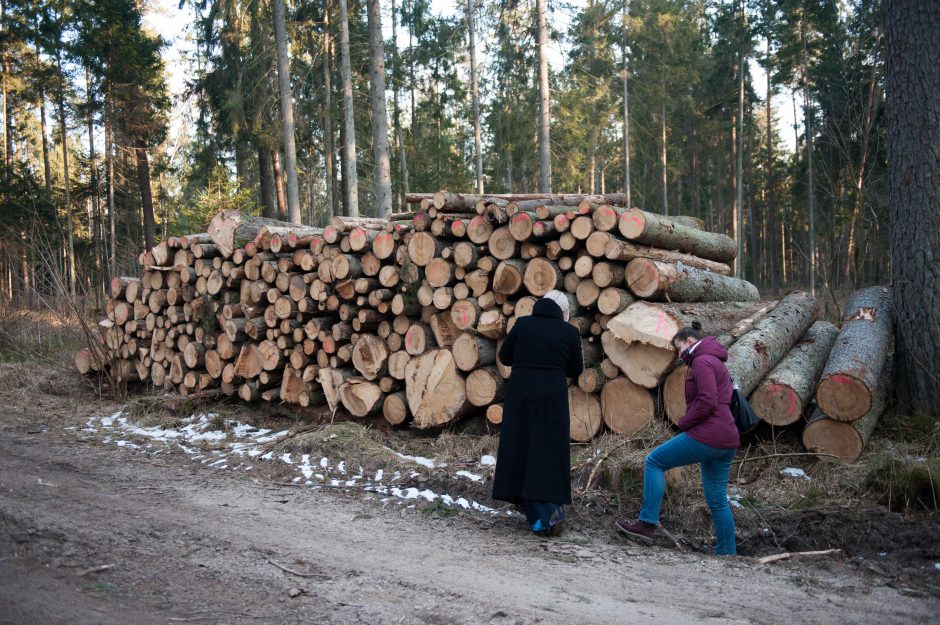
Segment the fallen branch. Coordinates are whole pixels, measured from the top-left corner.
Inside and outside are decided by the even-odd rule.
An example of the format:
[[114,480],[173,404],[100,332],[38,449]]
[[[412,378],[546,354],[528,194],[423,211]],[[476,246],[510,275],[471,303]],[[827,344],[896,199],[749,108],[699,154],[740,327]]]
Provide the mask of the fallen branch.
[[287,573],[304,578],[312,578],[329,579],[328,575],[316,573],[305,573],[293,570],[284,566],[273,560],[268,558],[266,561],[274,566]]
[[114,568],[115,564],[106,564],[87,569],[79,572],[75,575],[78,577],[82,577],[91,574],[100,572]]
[[797,557],[822,556],[840,554],[842,549],[829,549],[827,550],[796,552],[789,552],[762,557],[756,561],[760,564],[769,564]]
[[734,464],[743,463],[747,461],[753,461],[767,459],[786,457],[802,457],[811,456],[815,457],[824,456],[834,458],[838,458],[835,455],[821,452],[801,452],[797,453],[777,453],[749,458],[746,456],[740,460],[734,461]]

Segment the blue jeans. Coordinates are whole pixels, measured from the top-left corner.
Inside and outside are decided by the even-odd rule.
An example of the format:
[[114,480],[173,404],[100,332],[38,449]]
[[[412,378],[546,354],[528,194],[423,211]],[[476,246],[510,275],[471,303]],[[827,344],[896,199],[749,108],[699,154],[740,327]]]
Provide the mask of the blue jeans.
[[735,555],[736,551],[734,520],[729,505],[727,493],[731,462],[737,450],[714,448],[697,441],[683,432],[654,449],[646,458],[644,474],[644,497],[639,519],[648,523],[658,524],[661,504],[665,489],[665,471],[676,467],[700,463],[704,494],[712,516],[717,539],[716,555]]

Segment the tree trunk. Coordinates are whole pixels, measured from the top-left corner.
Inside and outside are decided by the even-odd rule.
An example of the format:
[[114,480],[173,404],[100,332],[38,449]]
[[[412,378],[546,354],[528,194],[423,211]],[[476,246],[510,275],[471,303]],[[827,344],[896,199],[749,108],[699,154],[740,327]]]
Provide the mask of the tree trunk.
[[113,134],[113,117],[114,113],[110,82],[108,82],[105,109],[105,150],[108,205],[109,245],[109,265],[112,276],[117,272],[116,255],[116,215],[114,161]]
[[[76,293],[76,277],[73,216],[71,204],[71,189],[69,171],[67,125],[64,98],[64,77],[61,66],[61,60],[58,60],[58,67],[60,74],[61,83],[58,99],[60,129],[62,145],[64,189],[64,206],[66,215],[69,291],[70,295],[74,297]],[[152,227],[151,230],[151,244],[148,248],[152,247]],[[4,100],[6,104],[6,93]]]
[[340,41],[341,55],[341,66],[343,85],[343,102],[344,126],[343,149],[344,153],[343,166],[343,177],[346,188],[346,215],[353,217],[359,217],[357,163],[351,68],[347,0],[339,0],[341,33]]
[[466,13],[469,42],[469,54],[471,85],[472,111],[474,130],[474,151],[475,191],[480,194],[484,194],[482,150],[479,94],[476,61],[476,55],[474,15],[476,0],[466,0],[467,4]]
[[663,85],[663,91],[661,101],[661,114],[660,118],[661,126],[661,185],[662,199],[663,215],[669,216],[668,197],[668,171],[667,148],[666,108],[666,100],[665,85]]
[[815,296],[816,282],[816,247],[815,224],[815,206],[816,202],[815,189],[813,113],[809,89],[808,60],[805,12],[801,19],[801,54],[804,114],[804,125],[806,140],[807,180],[808,232],[808,259],[810,275],[810,292]]
[[[776,295],[779,291],[778,253],[777,249],[774,181],[775,182],[773,162],[773,141],[772,104],[773,85],[771,73],[768,71],[766,103],[766,188],[765,199],[766,203],[768,236],[765,242],[767,247],[768,265],[768,281],[771,295]],[[771,38],[767,37],[767,58],[771,59]],[[767,2],[767,14],[766,19],[770,19],[770,2]]]
[[[737,123],[736,163],[735,167],[736,195],[735,238],[737,243],[737,252],[735,264],[735,276],[739,278],[745,278],[743,253],[744,233],[743,164],[744,142],[744,92],[746,57],[742,52],[738,54],[738,94]],[[741,31],[747,29],[743,1],[740,10]],[[752,255],[754,250],[749,250]]]
[[894,386],[893,381],[895,373],[893,363],[887,362],[873,390],[871,407],[862,417],[850,422],[840,421],[827,417],[820,408],[816,408],[808,420],[802,436],[803,445],[808,451],[821,454],[821,459],[832,459],[828,456],[835,456],[840,462],[853,463],[859,459],[887,404]]
[[104,231],[102,224],[97,172],[97,166],[94,139],[94,97],[91,84],[91,70],[86,66],[86,88],[87,108],[86,115],[89,144],[89,167],[90,175],[89,180],[92,205],[92,211],[94,218],[94,224],[92,228],[92,239],[98,253],[98,268],[104,268],[107,264],[106,256],[104,252]]
[[458,372],[451,351],[444,349],[430,351],[411,360],[406,367],[406,395],[410,409],[414,417],[413,426],[419,430],[444,425],[453,421],[463,414],[468,405],[466,394],[465,382]]
[[935,59],[940,58],[940,7],[930,0],[905,1],[889,0],[885,7],[887,122],[888,144],[888,170],[892,284],[897,321],[895,334],[897,393],[900,410],[904,413],[940,416],[940,372],[937,364],[940,360],[940,273],[937,262],[940,245],[940,175],[937,150],[940,139],[940,71]]
[[284,0],[273,0],[274,26],[277,51],[281,122],[285,160],[284,165],[287,187],[287,219],[290,223],[301,224],[301,217],[299,191],[297,176],[297,164],[293,107],[293,99],[290,78],[290,69],[287,46],[286,18]]
[[44,185],[48,198],[52,199],[52,179],[48,140],[47,136],[46,123],[45,90],[41,87],[39,88],[40,114],[40,127],[42,138],[42,147],[44,174]]
[[547,48],[546,0],[536,0],[537,26],[537,41],[539,65],[539,140],[540,162],[539,190],[544,193],[551,193],[551,157],[550,134],[550,106],[549,73]]
[[732,262],[737,254],[736,242],[727,236],[690,227],[674,220],[636,209],[631,209],[622,215],[619,224],[620,233],[628,240],[666,250],[675,250],[691,254],[706,259],[724,263]]
[[260,191],[262,211],[262,216],[266,218],[273,219],[277,218],[277,201],[275,195],[275,184],[270,150],[263,143],[259,143],[258,152],[258,158]]
[[382,31],[380,0],[368,0],[368,24],[370,44],[370,83],[374,158],[375,162],[375,198],[379,217],[386,217],[392,210],[391,166],[389,152],[387,110],[385,96],[385,78],[384,39]]
[[331,9],[329,0],[324,0],[323,46],[322,50],[323,94],[322,115],[324,127],[324,149],[325,183],[328,207],[330,212],[327,217],[330,218],[339,213],[337,197],[335,193],[336,177],[334,156],[333,115],[331,61],[332,49],[330,25]]
[[749,401],[755,412],[766,422],[776,426],[784,426],[794,423],[801,418],[814,393],[821,372],[838,333],[838,329],[827,321],[816,321],[803,337],[769,373],[752,394]]
[[627,51],[628,0],[623,0],[622,23],[624,40],[622,50],[623,111],[623,138],[624,160],[624,179],[623,186],[626,197],[625,207],[632,208],[631,195],[630,150],[630,128],[629,105],[629,92],[628,88],[629,78],[629,65]]
[[[704,259],[688,254],[641,246],[612,237],[608,237],[603,249],[603,255],[609,260],[629,261],[638,258],[645,258],[675,264],[681,263],[690,267],[704,270],[723,275],[729,275],[731,270],[728,264]],[[598,233],[594,233],[587,241],[587,248],[594,256],[598,256],[592,249],[594,238]]]
[[685,266],[681,264],[675,265],[638,257],[628,263],[626,271],[626,284],[637,298],[684,302],[723,301],[755,301],[760,298],[757,288],[749,282],[739,279]]
[[271,157],[273,181],[277,205],[277,218],[282,221],[286,222],[288,218],[288,211],[287,202],[284,191],[284,184],[280,160],[280,155],[277,149],[270,150]]
[[[854,293],[846,303],[841,329],[827,361],[816,394],[816,401],[825,414],[831,418],[844,421],[851,421],[860,417],[869,411],[894,330],[895,312],[890,289],[883,287],[871,287]],[[918,328],[918,333],[930,332],[928,328]],[[918,362],[923,362],[923,355],[917,354]]]

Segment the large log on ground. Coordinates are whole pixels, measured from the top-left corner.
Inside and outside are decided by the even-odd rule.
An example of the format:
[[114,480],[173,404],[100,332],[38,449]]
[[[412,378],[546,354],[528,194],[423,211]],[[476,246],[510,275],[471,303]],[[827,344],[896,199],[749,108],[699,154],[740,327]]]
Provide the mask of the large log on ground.
[[759,299],[759,292],[753,284],[744,280],[690,267],[683,264],[671,264],[644,258],[635,258],[626,267],[626,282],[631,291],[639,298],[680,302],[725,301],[753,301]]
[[735,259],[737,251],[736,242],[731,238],[721,234],[696,229],[662,216],[631,208],[620,216],[619,227],[620,233],[626,239],[666,250],[676,250],[722,263],[729,263]]
[[855,292],[846,303],[841,328],[822,373],[820,383],[816,393],[816,401],[823,413],[833,419],[844,421],[852,421],[868,413],[873,405],[873,392],[879,380],[894,328],[894,312],[890,289],[883,287],[871,287]]
[[838,333],[838,328],[826,321],[816,321],[802,338],[768,374],[751,395],[749,402],[761,419],[775,426],[783,426],[791,424],[799,420],[813,395],[822,370]]
[[633,435],[648,424],[653,418],[655,414],[655,405],[652,394],[646,389],[635,384],[625,377],[618,377],[606,382],[601,392],[601,411],[604,422],[610,430],[616,433],[626,435]]
[[222,210],[211,219],[207,233],[223,257],[230,257],[235,249],[243,247],[249,242],[253,241],[265,226],[291,228],[291,223],[260,217],[245,217],[240,212]]
[[717,336],[731,332],[740,321],[774,304],[770,302],[720,302],[661,304],[640,301],[632,304],[608,322],[608,329],[625,341],[630,342],[637,341],[674,352],[672,345],[672,339],[678,331],[696,321],[702,324],[702,330],[706,335]]
[[571,439],[578,442],[586,442],[595,437],[600,431],[603,425],[603,421],[600,403],[595,395],[586,393],[575,385],[571,385],[568,391],[570,431]]
[[[811,452],[836,456],[838,460],[848,463],[856,462],[862,453],[885,408],[893,386],[894,370],[890,361],[882,367],[882,371],[872,391],[871,402],[868,412],[854,421],[846,422],[829,418],[817,407],[809,419],[802,437],[804,447]],[[829,456],[821,455],[824,460]]]
[[360,378],[351,378],[339,387],[339,395],[343,406],[354,416],[363,417],[381,408],[384,395],[378,385]]
[[[818,304],[810,294],[800,291],[796,291],[786,296],[768,313],[755,322],[752,328],[738,338],[721,341],[730,346],[727,365],[732,377],[746,396],[750,394],[763,377],[774,367],[814,322],[818,312]],[[687,370],[684,365],[673,370],[664,383],[663,401],[667,416],[676,424],[685,412],[684,381]]]
[[408,404],[414,418],[413,425],[419,430],[444,425],[457,419],[468,407],[466,395],[465,381],[459,374],[451,352],[445,349],[436,349],[411,359],[407,365],[405,379]]

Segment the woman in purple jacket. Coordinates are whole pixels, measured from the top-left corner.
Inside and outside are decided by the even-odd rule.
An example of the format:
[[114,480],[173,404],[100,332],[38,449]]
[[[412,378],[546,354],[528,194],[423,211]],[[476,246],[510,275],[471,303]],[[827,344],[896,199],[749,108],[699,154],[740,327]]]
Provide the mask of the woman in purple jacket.
[[629,538],[650,544],[654,538],[665,487],[665,471],[676,467],[699,463],[705,497],[713,518],[717,540],[716,555],[736,555],[734,522],[727,496],[727,488],[732,460],[741,441],[730,409],[733,386],[725,362],[728,356],[726,348],[713,337],[703,336],[700,323],[694,322],[692,326],[683,329],[673,337],[673,345],[689,369],[685,384],[686,411],[678,425],[681,433],[653,450],[645,460],[643,504],[637,521],[620,520],[616,524],[618,529]]

